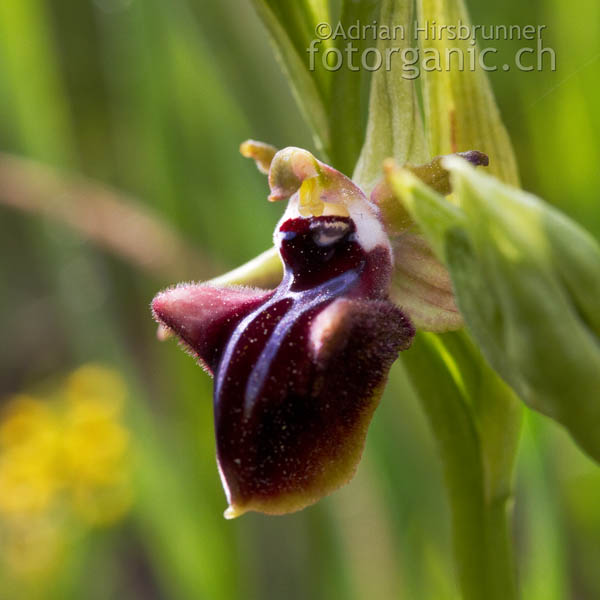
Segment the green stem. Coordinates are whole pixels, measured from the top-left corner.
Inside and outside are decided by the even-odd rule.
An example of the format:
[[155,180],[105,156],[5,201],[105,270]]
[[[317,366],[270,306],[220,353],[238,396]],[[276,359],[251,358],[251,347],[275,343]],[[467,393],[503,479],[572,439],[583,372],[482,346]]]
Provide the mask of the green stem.
[[[460,344],[463,350],[472,351],[463,334],[450,334],[455,338],[430,334],[420,334],[409,351],[402,356],[411,380],[418,393],[437,443],[444,474],[451,514],[458,583],[464,600],[512,600],[517,598],[508,515],[512,461],[506,459],[515,455],[519,419],[514,409],[512,393],[497,379],[492,383],[497,389],[491,391],[489,367],[475,355],[470,356],[471,364],[465,369],[453,346]],[[487,411],[498,418],[486,421]],[[498,411],[500,401],[505,404],[505,410]],[[493,426],[497,431],[486,431]]]

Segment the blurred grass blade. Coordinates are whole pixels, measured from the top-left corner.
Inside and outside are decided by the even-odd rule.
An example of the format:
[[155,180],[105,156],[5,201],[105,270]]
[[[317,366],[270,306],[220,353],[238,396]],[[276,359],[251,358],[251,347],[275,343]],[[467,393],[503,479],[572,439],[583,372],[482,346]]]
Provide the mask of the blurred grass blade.
[[73,157],[73,142],[69,111],[56,53],[56,45],[49,26],[48,7],[43,0],[3,0],[0,4],[0,68],[7,87],[10,91],[9,114],[3,115],[21,151],[27,152],[34,157],[53,164],[67,164]]
[[[411,35],[405,34],[405,40],[378,40],[377,48],[384,57],[393,49],[394,53],[390,55],[390,69],[386,65],[374,72],[372,77],[369,104],[369,115],[365,141],[357,164],[354,171],[353,178],[368,194],[382,176],[383,160],[393,157],[401,166],[409,162],[420,163],[427,161],[423,126],[413,80],[406,78],[402,69],[403,65],[400,53],[410,46]],[[412,3],[395,0],[382,0],[378,26],[388,26],[392,32],[395,26],[401,25],[410,30],[413,17]]]
[[[422,40],[422,50],[425,57],[432,51],[444,63],[447,51],[452,49],[449,68],[444,64],[441,70],[424,70],[422,75],[424,102],[429,148],[431,155],[441,155],[475,149],[483,152],[490,157],[490,171],[501,179],[512,184],[518,184],[518,173],[511,143],[500,116],[487,75],[475,59],[476,68],[472,71],[470,63],[473,50],[470,39],[449,40],[449,35],[437,33],[434,39]],[[460,23],[470,26],[470,20],[463,0],[417,0],[419,27],[435,28],[435,32],[441,32],[444,27],[456,28]],[[459,59],[465,62],[461,69]]]
[[[183,600],[190,598],[225,599],[235,597],[236,577],[231,575],[230,566],[232,542],[220,522],[214,518],[215,508],[208,498],[198,498],[196,491],[198,483],[192,484],[182,476],[185,472],[184,460],[177,470],[166,460],[174,446],[164,443],[144,403],[135,402],[131,411],[139,447],[138,465],[136,471],[140,494],[135,516],[154,565],[165,581],[169,596]],[[199,474],[189,473],[193,479]]]
[[124,260],[156,277],[168,279],[187,278],[192,274],[199,278],[207,278],[218,271],[218,267],[200,254],[200,252],[181,240],[181,236],[145,206],[102,185],[49,168],[41,164],[12,156],[0,154],[0,204],[41,217],[48,218],[75,230],[78,234],[112,252]]

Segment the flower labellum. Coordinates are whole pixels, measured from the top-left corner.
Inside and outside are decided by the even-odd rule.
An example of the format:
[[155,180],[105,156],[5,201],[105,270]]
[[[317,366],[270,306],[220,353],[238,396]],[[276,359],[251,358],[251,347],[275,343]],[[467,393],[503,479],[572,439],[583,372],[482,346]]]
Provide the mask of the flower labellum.
[[205,284],[184,284],[159,293],[151,304],[156,321],[179,337],[214,377],[214,409],[218,466],[229,503],[225,516],[231,518],[252,510],[272,514],[283,514],[303,508],[347,482],[353,475],[363,449],[368,424],[376,407],[391,366],[400,352],[409,346],[415,331],[406,315],[387,298],[392,274],[392,249],[375,207],[349,179],[299,148],[287,148],[274,155],[268,172],[272,200],[289,198],[288,207],[273,235],[284,269],[283,279],[275,290]]

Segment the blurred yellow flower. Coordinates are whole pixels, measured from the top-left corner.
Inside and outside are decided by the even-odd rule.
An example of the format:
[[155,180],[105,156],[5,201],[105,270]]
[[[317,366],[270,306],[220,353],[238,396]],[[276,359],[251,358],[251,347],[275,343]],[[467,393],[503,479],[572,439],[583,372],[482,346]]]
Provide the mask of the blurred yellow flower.
[[119,415],[122,410],[127,393],[125,384],[118,372],[95,364],[88,364],[79,368],[69,375],[65,384],[65,395],[67,402],[77,405],[84,401],[95,403],[97,407],[108,415]]
[[59,427],[57,417],[44,403],[29,396],[19,395],[10,401],[4,417],[0,423],[0,496],[0,514],[9,516],[13,514],[28,514],[46,510],[62,483],[57,467],[59,460]]
[[130,434],[121,421],[127,390],[124,382],[116,371],[96,365],[85,365],[69,375],[62,387],[48,399],[20,394],[9,400],[0,418],[0,550],[5,563],[16,574],[48,569],[54,564],[67,536],[68,525],[75,522],[79,527],[105,525],[115,521],[126,513],[132,502],[130,455]]
[[49,572],[60,563],[67,542],[63,523],[57,518],[51,518],[47,515],[41,514],[33,518],[15,518],[2,524],[2,560],[11,573],[18,576],[37,575],[43,572]]

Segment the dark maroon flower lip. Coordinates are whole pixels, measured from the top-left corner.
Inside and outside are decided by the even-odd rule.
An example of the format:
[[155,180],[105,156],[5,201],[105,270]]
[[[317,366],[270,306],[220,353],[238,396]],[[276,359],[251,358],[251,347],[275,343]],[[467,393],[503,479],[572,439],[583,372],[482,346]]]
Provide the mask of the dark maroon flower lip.
[[[349,217],[320,216],[311,218],[293,218],[283,222],[279,228],[279,250],[284,266],[284,281],[289,281],[289,292],[318,288],[312,293],[326,293],[330,287],[332,294],[335,286],[351,285],[349,281],[345,283],[346,279],[356,278],[364,266],[366,257],[356,238],[356,227]],[[336,275],[345,275],[340,279],[336,279]]]
[[351,479],[363,449],[367,428],[390,368],[400,351],[408,347],[415,332],[409,320],[387,297],[392,269],[390,245],[380,231],[365,230],[374,223],[369,214],[356,216],[357,203],[365,199],[358,190],[350,215],[300,216],[292,201],[274,236],[284,267],[284,278],[274,291],[235,287],[216,287],[206,284],[180,286],[159,294],[151,304],[156,319],[175,333],[214,377],[214,415],[219,469],[230,506],[225,516],[233,517],[250,510],[279,514],[301,509]]

